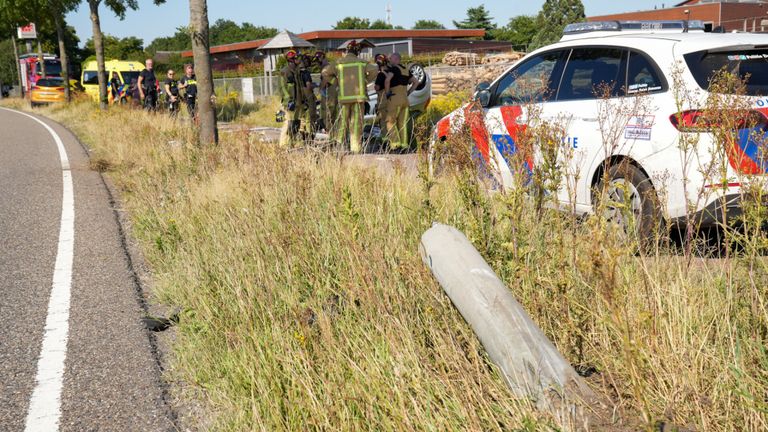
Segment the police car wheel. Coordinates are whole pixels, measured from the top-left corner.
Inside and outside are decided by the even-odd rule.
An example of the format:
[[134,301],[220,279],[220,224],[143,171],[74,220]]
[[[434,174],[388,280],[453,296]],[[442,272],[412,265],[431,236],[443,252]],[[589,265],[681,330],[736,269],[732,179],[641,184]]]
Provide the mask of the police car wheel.
[[628,240],[635,239],[643,250],[653,242],[661,221],[657,195],[648,177],[637,167],[628,163],[621,163],[608,168],[607,173],[600,181],[596,189],[593,199],[595,213],[604,218],[609,224],[615,228],[617,233]]

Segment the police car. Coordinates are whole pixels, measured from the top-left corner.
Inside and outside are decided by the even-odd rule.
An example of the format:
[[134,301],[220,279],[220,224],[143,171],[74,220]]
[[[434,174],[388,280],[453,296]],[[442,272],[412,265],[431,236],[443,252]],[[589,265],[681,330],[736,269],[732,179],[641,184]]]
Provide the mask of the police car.
[[[544,121],[563,130],[558,152],[558,169],[563,175],[556,201],[563,207],[581,214],[593,213],[598,201],[608,196],[619,202],[604,215],[627,227],[634,226],[638,235],[649,236],[655,214],[677,223],[694,221],[708,226],[722,220],[723,213],[736,214],[739,210],[742,183],[765,175],[768,164],[761,148],[768,137],[768,35],[741,33],[705,33],[701,22],[683,21],[615,22],[576,23],[566,27],[562,41],[533,51],[491,83],[479,84],[473,101],[437,122],[431,145],[430,167],[438,165],[436,150],[442,141],[461,130],[469,131],[477,158],[501,188],[513,187],[517,175],[528,175],[542,159],[541,146],[536,144],[531,157],[522,164],[512,162],[522,132]],[[713,77],[724,69],[747,81],[745,105],[727,114],[735,119],[727,140],[725,175],[713,168],[717,152],[714,132],[718,127],[705,110]],[[631,209],[621,213],[618,207]]]

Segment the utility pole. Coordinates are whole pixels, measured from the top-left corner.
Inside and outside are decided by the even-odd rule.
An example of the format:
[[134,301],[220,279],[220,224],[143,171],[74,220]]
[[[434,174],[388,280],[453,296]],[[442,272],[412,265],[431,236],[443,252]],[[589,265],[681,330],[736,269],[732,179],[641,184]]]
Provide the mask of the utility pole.
[[392,8],[391,3],[388,3],[386,9],[386,22],[390,27],[392,24]]

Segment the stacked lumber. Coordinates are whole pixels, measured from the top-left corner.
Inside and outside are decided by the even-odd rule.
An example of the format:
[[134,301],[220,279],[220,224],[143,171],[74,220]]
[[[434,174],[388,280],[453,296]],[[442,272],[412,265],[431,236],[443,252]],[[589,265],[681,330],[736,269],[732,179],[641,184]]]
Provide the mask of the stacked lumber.
[[513,52],[494,55],[488,56],[482,59],[482,64],[492,64],[509,63],[513,63],[525,56],[525,53],[512,51]]
[[455,68],[455,70],[441,71],[440,75],[432,76],[432,93],[435,95],[441,95],[454,92],[472,91],[480,82],[491,82],[497,78],[509,65],[488,65],[486,66],[474,67],[470,68],[462,67]]
[[475,53],[465,53],[453,51],[446,54],[443,59],[443,63],[450,66],[459,66],[474,65],[479,63],[479,56]]

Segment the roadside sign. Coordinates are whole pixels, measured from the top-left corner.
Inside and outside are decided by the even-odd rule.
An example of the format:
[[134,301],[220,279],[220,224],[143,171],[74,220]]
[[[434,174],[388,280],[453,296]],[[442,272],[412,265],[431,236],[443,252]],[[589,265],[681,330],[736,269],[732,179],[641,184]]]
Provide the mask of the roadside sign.
[[37,39],[36,27],[34,23],[29,23],[28,25],[17,28],[18,39]]

